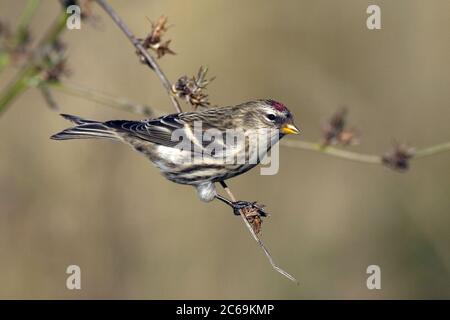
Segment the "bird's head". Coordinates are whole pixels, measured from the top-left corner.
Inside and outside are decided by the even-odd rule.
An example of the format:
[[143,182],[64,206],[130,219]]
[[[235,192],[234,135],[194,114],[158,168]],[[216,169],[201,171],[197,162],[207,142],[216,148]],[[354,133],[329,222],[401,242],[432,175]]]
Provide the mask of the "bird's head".
[[294,123],[293,116],[287,107],[283,104],[274,100],[268,99],[263,100],[256,100],[247,104],[252,107],[247,109],[247,113],[245,117],[246,125],[259,129],[261,128],[278,130],[281,136],[288,134],[299,134],[299,130]]

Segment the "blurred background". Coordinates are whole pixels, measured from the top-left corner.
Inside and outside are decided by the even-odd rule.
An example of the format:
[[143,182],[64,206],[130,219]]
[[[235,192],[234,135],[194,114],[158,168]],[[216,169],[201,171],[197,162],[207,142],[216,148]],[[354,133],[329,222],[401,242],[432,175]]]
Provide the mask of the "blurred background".
[[[313,152],[282,147],[279,174],[262,177],[256,169],[228,183],[238,199],[262,201],[271,215],[263,224],[263,238],[277,262],[301,281],[297,287],[273,270],[239,218],[220,202],[201,203],[194,189],[166,181],[148,161],[123,144],[90,140],[56,142],[48,137],[70,125],[49,108],[38,91],[31,89],[19,97],[0,118],[0,298],[76,299],[83,298],[193,299],[405,299],[450,298],[450,152],[412,161],[412,170],[401,174],[383,167],[352,162]],[[361,0],[321,1],[109,1],[137,36],[144,36],[160,15],[168,15],[171,26],[166,37],[177,55],[168,55],[158,61],[172,82],[182,75],[195,75],[200,65],[209,66],[210,74],[218,77],[208,88],[212,104],[229,105],[257,98],[273,98],[289,105],[303,134],[292,139],[320,141],[320,125],[340,106],[348,106],[350,122],[362,131],[362,143],[350,150],[379,155],[390,149],[395,139],[420,148],[450,140],[450,63],[450,2],[445,0],[365,1]],[[138,61],[128,40],[96,4],[91,7],[99,19],[94,25],[83,21],[81,30],[65,31],[62,38],[67,45],[68,65],[72,72],[69,81],[95,90],[127,98],[172,113],[173,108],[158,78]],[[95,119],[139,119],[137,115],[109,108],[86,100],[57,92],[53,93],[63,112]],[[43,0],[31,22],[32,38],[39,39],[61,10],[57,1]],[[0,1],[0,19],[14,27],[27,1]],[[371,31],[366,28],[366,7],[372,3],[381,6],[382,30]],[[66,290],[66,267],[72,264],[81,266],[82,290]],[[366,289],[366,268],[373,264],[381,266],[381,290]],[[10,67],[0,76],[0,88],[4,88],[18,70]]]

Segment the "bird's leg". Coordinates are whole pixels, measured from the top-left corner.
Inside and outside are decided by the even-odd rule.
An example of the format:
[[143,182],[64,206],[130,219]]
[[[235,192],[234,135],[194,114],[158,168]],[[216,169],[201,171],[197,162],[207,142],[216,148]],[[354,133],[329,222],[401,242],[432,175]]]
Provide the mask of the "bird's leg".
[[215,197],[219,200],[223,202],[232,208],[233,210],[234,215],[240,216],[239,209],[236,209],[233,202],[220,195],[217,194]]
[[256,202],[242,201],[231,201],[222,196],[217,194],[215,197],[219,200],[230,206],[233,210],[234,215],[240,216],[240,210],[245,208],[252,209],[256,209],[259,215],[264,217],[268,215],[267,214],[263,209],[262,207],[256,205]]

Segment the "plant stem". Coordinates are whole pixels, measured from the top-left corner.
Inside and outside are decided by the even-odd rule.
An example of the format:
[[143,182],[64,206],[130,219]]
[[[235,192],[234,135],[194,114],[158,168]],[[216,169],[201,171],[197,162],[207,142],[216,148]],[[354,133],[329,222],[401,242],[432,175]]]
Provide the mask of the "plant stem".
[[[382,160],[381,156],[364,154],[343,150],[332,147],[324,147],[320,144],[311,142],[295,140],[283,140],[279,143],[284,146],[289,147],[306,150],[314,151],[325,154],[345,159],[362,163],[373,164],[382,164]],[[433,155],[444,152],[450,151],[450,142],[446,142],[444,143],[428,147],[415,151],[411,160],[417,159]]]
[[182,111],[178,101],[171,93],[171,84],[170,82],[161,69],[154,58],[150,55],[140,42],[129,29],[127,26],[114,10],[105,0],[95,0],[108,14],[117,25],[123,32],[139,52],[141,56],[145,61],[150,68],[156,73],[165,88],[174,107],[179,114]]
[[19,45],[28,39],[28,31],[29,25],[34,14],[39,5],[40,1],[41,0],[28,0],[28,1],[24,9],[20,18],[19,19],[19,23],[17,28],[16,37],[16,45]]
[[34,75],[36,71],[34,65],[29,65],[22,69],[13,81],[0,95],[0,115],[3,113],[14,99],[16,97],[25,91],[28,87],[28,83],[30,78]]
[[59,15],[56,20],[46,34],[41,40],[38,47],[37,51],[38,51],[43,48],[42,47],[46,45],[50,45],[56,42],[56,41],[62,32],[63,31],[64,31],[66,27],[67,14],[64,9]]
[[[294,277],[287,272],[282,269],[276,264],[264,243],[263,242],[256,233],[248,221],[247,218],[242,210],[239,210],[240,215],[250,233],[263,251],[269,262],[274,270],[275,270],[290,280],[294,282],[298,285],[300,283]],[[227,184],[223,181],[219,182],[223,188],[226,192],[231,200],[231,201],[236,202],[236,199]]]
[[129,112],[150,117],[154,116],[154,110],[146,105],[134,103],[124,98],[120,98],[111,96],[107,94],[101,93],[88,88],[83,87],[75,84],[64,82],[53,82],[45,84],[45,85],[64,93],[74,96],[80,97],[85,99],[91,101],[122,110],[129,111]]
[[[13,43],[13,47],[15,48],[19,46],[25,42],[28,38],[28,31],[29,25],[34,14],[39,4],[40,0],[29,0],[26,5],[21,15]],[[9,65],[10,61],[10,54],[6,51],[2,51],[4,52],[0,52],[0,73]]]
[[413,159],[416,158],[421,158],[437,154],[443,152],[450,151],[450,142],[446,142],[444,143],[428,147],[418,150],[414,153]]
[[10,61],[9,54],[6,52],[2,51],[1,53],[0,51],[0,73],[7,67]]
[[[15,78],[0,95],[0,116],[7,108],[15,98],[26,90],[29,86],[29,80],[37,75],[38,69],[33,58],[30,58],[28,62],[22,67],[22,69]],[[64,10],[58,17],[47,33],[39,43],[36,49],[36,57],[45,46],[53,44],[58,38],[63,30],[65,29],[67,15]]]
[[317,151],[321,153],[330,155],[349,160],[371,164],[381,164],[382,162],[381,157],[376,155],[370,155],[353,152],[339,149],[332,147],[323,147],[320,143],[316,143],[304,141],[296,140],[281,140],[280,144],[287,147],[291,147],[306,150]]

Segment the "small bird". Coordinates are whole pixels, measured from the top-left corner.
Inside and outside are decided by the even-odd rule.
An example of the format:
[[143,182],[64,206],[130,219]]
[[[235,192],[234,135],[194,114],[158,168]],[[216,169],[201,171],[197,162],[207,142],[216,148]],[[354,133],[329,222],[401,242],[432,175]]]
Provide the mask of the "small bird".
[[[66,119],[71,121],[77,125],[51,136],[51,139],[60,140],[91,138],[103,138],[121,141],[131,146],[137,151],[145,155],[162,173],[168,179],[176,183],[195,186],[199,197],[205,203],[217,198],[232,207],[235,214],[239,215],[239,210],[245,207],[254,207],[255,203],[244,201],[230,201],[217,193],[215,184],[244,173],[257,165],[275,143],[286,134],[298,134],[299,130],[294,123],[292,114],[284,104],[273,100],[265,99],[246,102],[239,105],[213,108],[201,111],[186,112],[167,115],[158,118],[138,121],[124,120],[115,120],[103,122],[83,119],[72,115],[61,114]],[[227,141],[230,132],[237,132],[239,143]],[[267,144],[253,148],[254,142],[264,139],[269,140]]]

